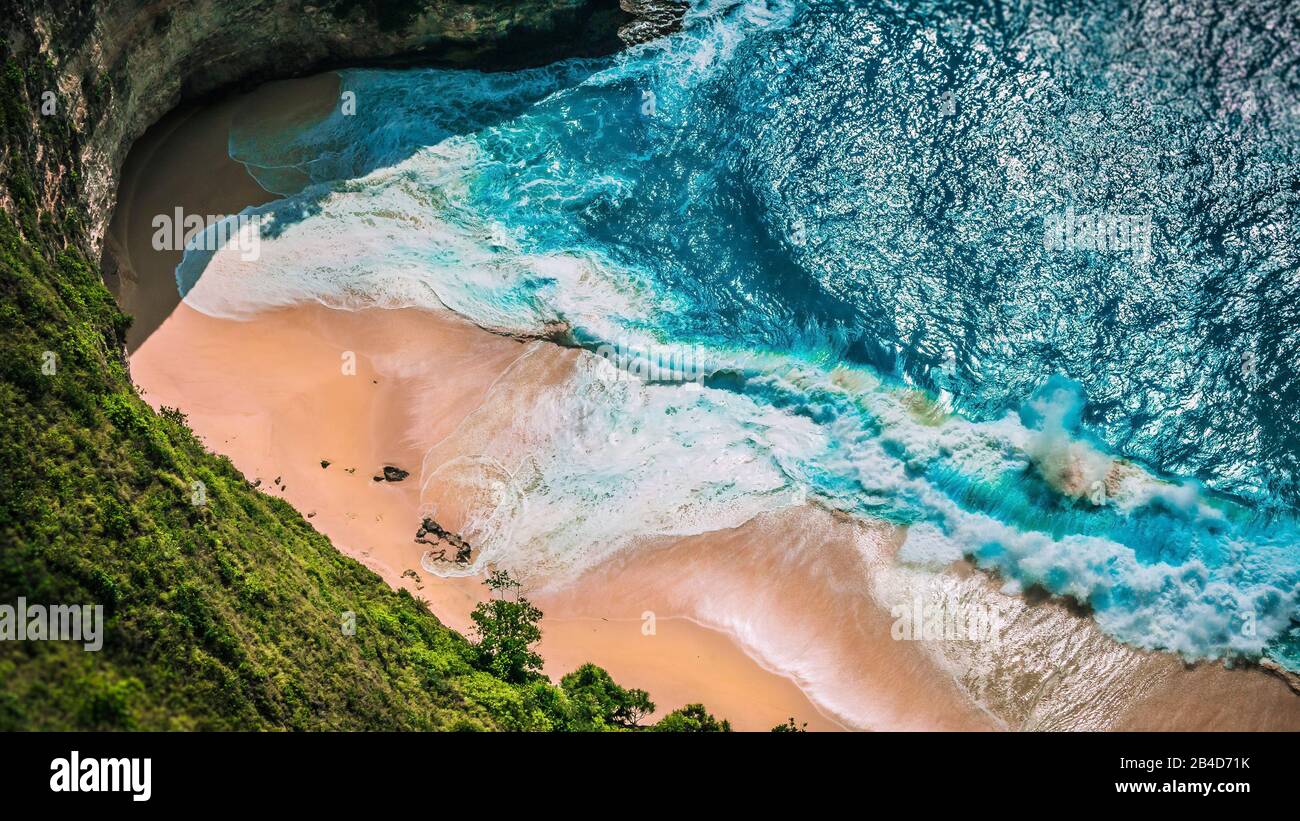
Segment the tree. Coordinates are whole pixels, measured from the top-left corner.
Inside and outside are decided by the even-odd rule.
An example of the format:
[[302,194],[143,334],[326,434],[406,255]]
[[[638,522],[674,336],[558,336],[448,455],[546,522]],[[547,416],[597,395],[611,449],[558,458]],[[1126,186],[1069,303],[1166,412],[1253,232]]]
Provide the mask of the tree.
[[539,676],[543,665],[542,657],[531,649],[542,639],[538,623],[544,614],[519,593],[520,583],[503,570],[491,573],[484,583],[491,592],[491,599],[477,605],[471,615],[479,639],[476,645],[479,667],[504,680],[513,683],[523,683]]
[[807,722],[797,725],[794,718],[790,717],[786,723],[777,725],[771,729],[771,732],[778,733],[788,733],[807,732]]
[[720,721],[711,715],[703,705],[698,703],[688,705],[672,712],[658,722],[653,729],[662,732],[731,732],[731,727],[728,721],[724,720]]
[[617,684],[605,669],[587,663],[561,678],[560,686],[569,698],[572,706],[574,728],[580,730],[597,730],[613,727],[631,729],[638,727],[641,720],[654,712],[655,708],[646,691],[638,689],[626,689]]

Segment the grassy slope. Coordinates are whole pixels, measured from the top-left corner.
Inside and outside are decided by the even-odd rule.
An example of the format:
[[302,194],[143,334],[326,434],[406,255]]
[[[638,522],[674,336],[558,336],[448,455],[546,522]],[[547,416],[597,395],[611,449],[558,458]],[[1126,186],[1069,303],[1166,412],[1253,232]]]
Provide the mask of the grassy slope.
[[[531,686],[512,687],[472,669],[470,647],[405,592],[391,592],[377,575],[339,553],[288,504],[253,490],[228,460],[207,453],[176,414],[157,415],[132,392],[119,352],[126,323],[91,264],[74,250],[59,251],[52,260],[23,238],[7,214],[0,218],[0,471],[0,602],[11,603],[21,594],[33,602],[103,603],[108,611],[105,646],[97,655],[63,642],[0,642],[0,728],[134,727],[143,728],[386,727],[431,728],[461,726],[547,727],[550,723],[535,702],[555,697]],[[356,636],[342,634],[342,613],[356,612]],[[190,503],[196,480],[206,486],[206,505]],[[56,374],[41,373],[47,350],[57,356]]]
[[[3,186],[13,206],[0,215],[0,603],[100,603],[106,607],[105,644],[97,654],[68,642],[0,642],[0,729],[324,729],[328,728],[561,729],[592,726],[576,719],[568,696],[548,683],[508,684],[472,667],[472,647],[406,592],[394,592],[375,574],[338,552],[288,504],[255,491],[229,461],[204,450],[177,413],[156,414],[134,394],[121,352],[129,319],[120,313],[86,253],[76,189],[82,136],[61,117],[34,118],[42,88],[52,88],[53,65],[17,61],[0,42],[0,114]],[[207,504],[191,505],[193,482],[205,483]],[[343,612],[356,612],[356,636],[343,635]],[[55,355],[56,373],[43,373],[48,351]]]

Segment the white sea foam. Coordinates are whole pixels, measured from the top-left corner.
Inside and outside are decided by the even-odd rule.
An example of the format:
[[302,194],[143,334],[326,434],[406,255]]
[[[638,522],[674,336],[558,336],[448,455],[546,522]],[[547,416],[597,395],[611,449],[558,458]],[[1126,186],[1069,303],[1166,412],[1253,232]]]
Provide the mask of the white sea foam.
[[520,335],[539,335],[567,317],[582,317],[589,332],[600,335],[617,333],[648,312],[647,298],[627,273],[606,271],[607,264],[590,253],[542,254],[522,252],[509,229],[474,212],[465,195],[475,173],[477,150],[472,142],[456,138],[417,153],[402,163],[340,186],[313,186],[295,196],[254,209],[272,229],[262,236],[260,258],[254,261],[190,252],[176,271],[186,304],[210,316],[241,319],[268,309],[313,301],[340,310],[413,307],[436,311],[451,310],[491,330]]
[[[694,534],[737,526],[758,513],[792,504],[794,498],[779,462],[806,456],[788,452],[820,440],[820,434],[808,420],[793,418],[741,396],[720,391],[689,391],[680,386],[603,379],[600,371],[605,361],[584,351],[571,371],[552,383],[553,373],[529,371],[534,363],[524,356],[504,378],[455,432],[426,455],[422,468],[422,491],[429,512],[437,515],[442,499],[455,498],[458,505],[476,472],[511,488],[492,494],[473,493],[472,509],[461,516],[468,540],[480,546],[474,566],[443,571],[477,572],[490,563],[520,568],[549,581],[569,578],[645,537]],[[503,511],[497,497],[520,501]]]

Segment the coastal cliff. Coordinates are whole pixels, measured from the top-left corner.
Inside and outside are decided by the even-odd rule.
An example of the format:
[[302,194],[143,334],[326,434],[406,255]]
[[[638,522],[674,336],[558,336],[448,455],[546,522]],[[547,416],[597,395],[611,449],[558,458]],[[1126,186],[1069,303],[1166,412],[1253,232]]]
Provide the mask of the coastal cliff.
[[[118,0],[74,3],[7,2],[6,58],[23,72],[22,78],[12,77],[9,92],[23,98],[7,128],[43,134],[43,147],[29,145],[24,157],[6,152],[2,165],[32,163],[39,209],[55,212],[75,198],[85,205],[85,237],[97,251],[113,204],[118,172],[131,144],[154,122],[180,102],[230,87],[305,74],[338,65],[424,63],[497,69],[545,62],[564,57],[607,53],[621,46],[620,28],[632,37],[651,37],[663,21],[623,11],[616,0],[519,0],[515,1],[411,0],[384,2],[361,0],[256,0],[239,4],[212,0],[148,3]],[[50,149],[51,131],[60,131],[70,142],[67,153]],[[41,111],[52,100],[53,114]]]
[[134,138],[180,101],[234,86],[307,73],[336,64],[413,60],[493,68],[617,48],[620,28],[642,38],[661,24],[637,20],[609,0],[521,0],[517,2],[216,2],[96,2],[75,3],[1,2],[0,81],[0,317],[0,600],[104,605],[103,649],[90,653],[71,641],[0,642],[0,729],[608,729],[570,690],[540,679],[510,683],[475,665],[473,647],[406,591],[394,592],[376,574],[341,554],[291,505],[257,491],[227,460],[206,450],[178,411],[153,412],[132,386],[123,353],[129,321],[106,290],[97,265],[122,163]]

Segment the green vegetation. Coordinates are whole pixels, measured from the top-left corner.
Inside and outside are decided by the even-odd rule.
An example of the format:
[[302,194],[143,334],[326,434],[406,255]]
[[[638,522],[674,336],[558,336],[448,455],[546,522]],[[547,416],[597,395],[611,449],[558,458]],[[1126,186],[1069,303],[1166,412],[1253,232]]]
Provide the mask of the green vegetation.
[[492,594],[490,600],[477,605],[471,615],[479,638],[476,648],[481,668],[506,681],[518,684],[539,678],[544,661],[532,648],[542,639],[538,623],[544,614],[519,594],[520,583],[505,570],[492,572],[484,582]]
[[807,723],[796,724],[794,717],[789,717],[787,722],[776,726],[771,729],[771,732],[778,733],[794,733],[807,732]]
[[[542,659],[532,648],[542,638],[538,623],[544,614],[519,593],[520,583],[505,571],[495,571],[484,581],[493,597],[477,606],[472,615],[479,637],[476,647],[479,667],[512,684],[538,684],[547,680],[541,675]],[[555,729],[583,732],[642,729],[640,723],[657,709],[645,690],[621,688],[605,670],[592,664],[586,664],[562,677],[560,685],[562,696],[548,702]],[[716,721],[702,706],[695,703],[668,715],[652,729],[668,731],[705,732],[730,730],[729,723]]]
[[[476,648],[443,625],[407,593],[390,591],[375,574],[340,554],[289,505],[254,490],[226,459],[207,453],[176,412],[156,414],[132,392],[120,353],[126,323],[89,262],[71,247],[47,260],[6,215],[0,216],[0,423],[0,532],[0,599],[103,604],[106,609],[105,645],[98,654],[64,642],[0,643],[0,729],[449,728],[555,729],[567,716],[554,710],[563,694],[548,684],[513,685],[478,670]],[[355,621],[354,636],[342,628],[348,613]]]
[[730,732],[731,728],[729,722],[725,720],[720,721],[710,714],[704,706],[698,703],[688,705],[670,713],[658,722],[653,729],[665,732],[691,732],[695,733],[710,732]]
[[[443,625],[421,603],[339,552],[289,504],[255,490],[228,460],[204,449],[176,410],[154,413],[131,386],[123,354],[128,318],[119,311],[91,259],[80,195],[82,137],[64,117],[36,118],[41,89],[58,88],[51,61],[17,60],[0,41],[0,170],[6,202],[0,225],[0,604],[25,596],[31,602],[104,605],[104,645],[97,653],[70,642],[0,642],[0,730],[107,729],[420,729],[589,730],[630,728],[653,709],[645,692],[620,688],[599,668],[584,666],[557,687],[542,677],[535,652],[536,608],[489,607],[478,620],[485,641],[477,646]],[[658,729],[725,729],[694,705],[664,719]],[[88,122],[97,122],[113,98],[112,84],[95,79]]]
[[572,723],[574,729],[593,731],[611,729],[636,729],[644,719],[654,712],[655,706],[646,691],[638,689],[626,689],[616,684],[606,671],[592,664],[586,664],[561,679],[561,687],[572,704]]

